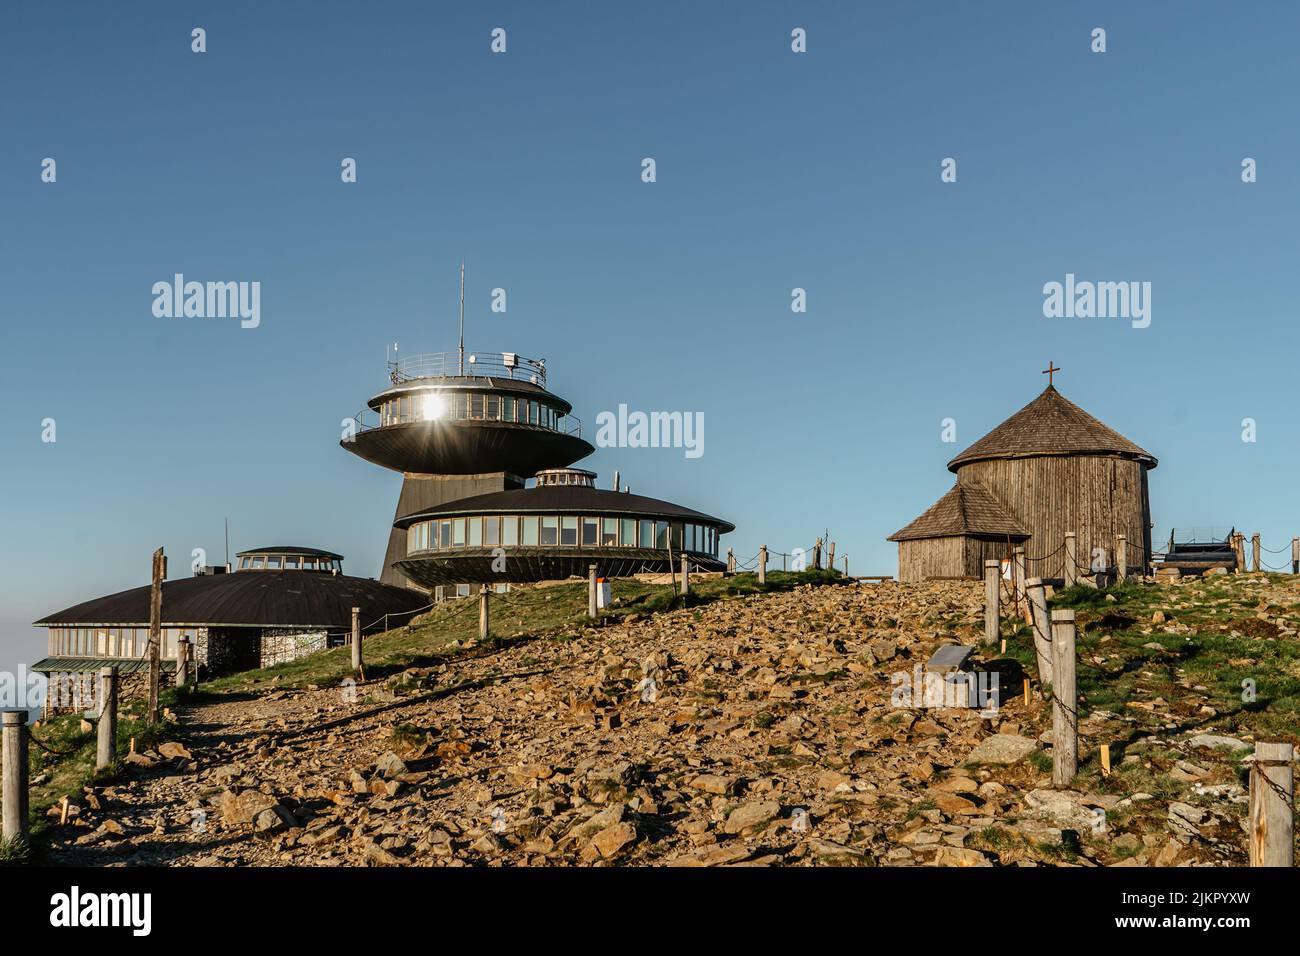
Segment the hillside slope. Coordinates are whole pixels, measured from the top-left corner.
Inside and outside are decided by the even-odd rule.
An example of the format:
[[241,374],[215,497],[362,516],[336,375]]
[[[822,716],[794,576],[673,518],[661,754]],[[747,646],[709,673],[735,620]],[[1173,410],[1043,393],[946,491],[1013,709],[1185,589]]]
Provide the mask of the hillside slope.
[[[1008,628],[1008,655],[978,665],[998,673],[1002,695],[997,712],[898,706],[894,693],[941,642],[975,643],[982,624],[981,586],[968,582],[826,584],[609,621],[596,628],[562,624],[548,634],[485,647],[407,648],[422,664],[376,676],[358,688],[304,684],[302,669],[229,681],[181,711],[189,754],[130,769],[125,780],[87,792],[67,826],[52,828],[48,853],[52,862],[207,865],[726,865],[1024,865],[1244,865],[1245,777],[1237,746],[1258,736],[1294,740],[1300,685],[1299,590],[1290,578],[1255,575],[1060,596],[1080,606],[1081,772],[1074,791],[1050,790],[1050,707],[1036,688],[1024,699],[1021,666],[1033,667],[1027,633]],[[1100,744],[1109,744],[1113,771],[1103,777],[1097,755]],[[392,640],[432,643],[417,627]],[[1243,701],[1242,680],[1255,680],[1255,700]]]

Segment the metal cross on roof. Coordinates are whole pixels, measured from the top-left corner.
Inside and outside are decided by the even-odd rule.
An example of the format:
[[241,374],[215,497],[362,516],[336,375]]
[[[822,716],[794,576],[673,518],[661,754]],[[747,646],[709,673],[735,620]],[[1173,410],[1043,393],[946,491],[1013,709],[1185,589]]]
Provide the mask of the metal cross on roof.
[[1042,374],[1049,374],[1049,387],[1052,385],[1054,372],[1062,370],[1058,367],[1055,367],[1052,361],[1049,360],[1049,369],[1042,370]]

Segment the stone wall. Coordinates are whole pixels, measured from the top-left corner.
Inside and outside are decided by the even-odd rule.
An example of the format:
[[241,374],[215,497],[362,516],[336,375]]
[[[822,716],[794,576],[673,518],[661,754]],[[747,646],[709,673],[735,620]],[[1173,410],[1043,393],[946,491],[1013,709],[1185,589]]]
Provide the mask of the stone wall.
[[325,630],[306,631],[268,628],[262,632],[260,655],[260,666],[265,667],[288,662],[325,649],[329,646],[328,635]]

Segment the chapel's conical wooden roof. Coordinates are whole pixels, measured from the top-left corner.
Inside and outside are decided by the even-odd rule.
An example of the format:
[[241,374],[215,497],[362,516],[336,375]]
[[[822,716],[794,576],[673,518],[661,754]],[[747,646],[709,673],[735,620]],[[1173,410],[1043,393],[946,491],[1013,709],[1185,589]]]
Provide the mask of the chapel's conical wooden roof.
[[886,540],[897,541],[960,535],[990,535],[1021,540],[1029,537],[1028,532],[994,497],[990,492],[977,482],[960,482],[911,523]]
[[987,459],[1062,455],[1095,455],[1128,457],[1141,460],[1151,469],[1158,463],[1155,457],[1062,396],[1053,386],[1049,385],[1039,396],[950,461],[948,469],[955,472],[964,464]]

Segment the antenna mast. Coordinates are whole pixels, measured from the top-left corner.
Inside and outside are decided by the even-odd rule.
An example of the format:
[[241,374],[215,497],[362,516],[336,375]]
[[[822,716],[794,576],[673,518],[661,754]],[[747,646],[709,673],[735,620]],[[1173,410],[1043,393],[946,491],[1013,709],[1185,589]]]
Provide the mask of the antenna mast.
[[462,261],[460,273],[460,308],[459,312],[460,320],[459,353],[459,375],[464,376],[464,343],[463,339],[464,323],[464,293],[465,271],[464,261]]

